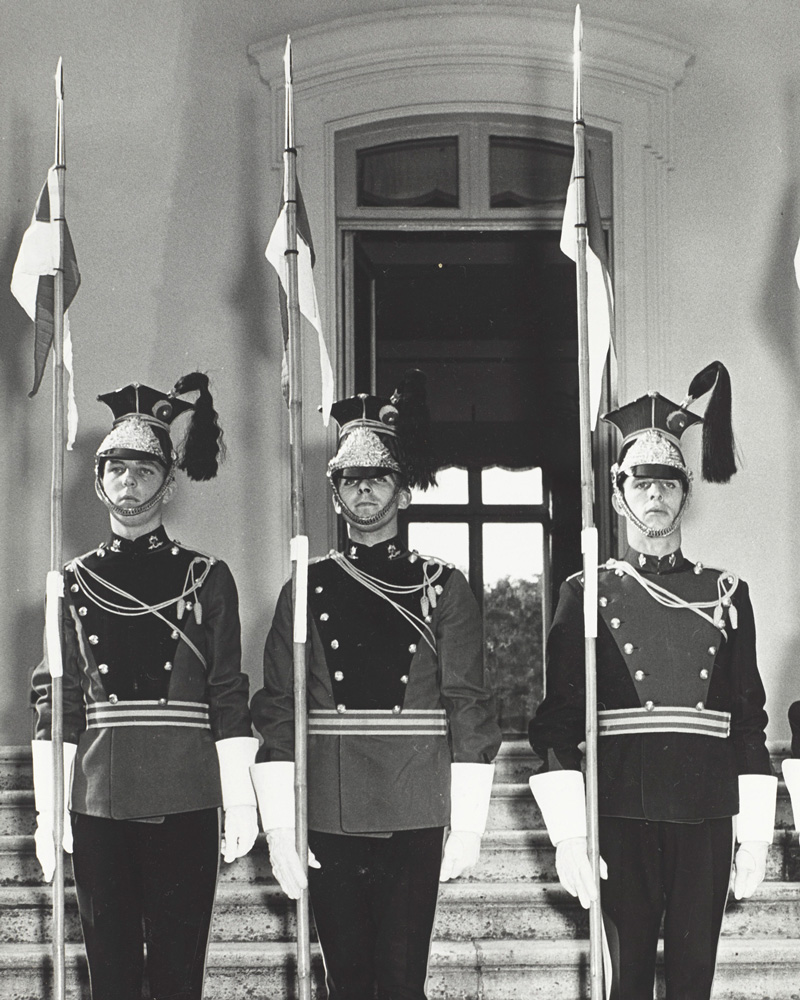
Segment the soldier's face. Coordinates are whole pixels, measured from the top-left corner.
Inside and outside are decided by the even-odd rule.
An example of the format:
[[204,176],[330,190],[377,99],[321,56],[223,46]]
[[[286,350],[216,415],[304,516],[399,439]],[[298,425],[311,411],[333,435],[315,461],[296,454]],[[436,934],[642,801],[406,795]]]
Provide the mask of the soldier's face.
[[114,505],[124,508],[133,508],[145,503],[153,497],[160,487],[166,475],[166,471],[158,462],[138,459],[112,459],[106,460],[102,478],[103,489]]
[[339,493],[347,508],[361,517],[371,517],[386,506],[391,501],[396,489],[395,477],[389,473],[360,478],[344,476],[340,478],[338,486]]
[[659,530],[669,527],[679,514],[683,498],[683,483],[677,479],[655,479],[635,477],[627,477],[623,484],[623,494],[628,505],[637,518],[649,528]]

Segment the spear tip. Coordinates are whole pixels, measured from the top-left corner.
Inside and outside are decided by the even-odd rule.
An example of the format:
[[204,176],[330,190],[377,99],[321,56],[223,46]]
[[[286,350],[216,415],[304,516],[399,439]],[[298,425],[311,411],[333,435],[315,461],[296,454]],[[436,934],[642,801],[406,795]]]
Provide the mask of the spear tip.
[[574,52],[580,52],[582,47],[583,31],[581,9],[580,4],[576,4],[573,38],[573,42]]
[[57,100],[63,100],[64,96],[63,77],[63,58],[59,57],[55,75],[55,88]]
[[288,83],[292,83],[292,52],[291,37],[287,33],[287,39],[284,56],[285,81]]

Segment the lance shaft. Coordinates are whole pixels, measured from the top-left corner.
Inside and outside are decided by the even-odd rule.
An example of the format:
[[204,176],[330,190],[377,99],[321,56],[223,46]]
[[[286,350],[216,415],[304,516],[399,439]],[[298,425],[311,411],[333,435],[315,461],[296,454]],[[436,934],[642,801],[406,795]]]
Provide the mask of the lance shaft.
[[[292,539],[306,538],[303,466],[302,347],[301,341],[298,278],[296,150],[294,146],[294,128],[290,44],[287,40],[285,109],[284,196],[286,208],[286,250],[288,346],[291,485]],[[306,641],[299,641],[295,630],[293,650],[295,742],[295,813],[296,849],[303,869],[307,872],[308,844],[307,811],[307,746]],[[310,918],[308,889],[304,889],[297,901],[297,958],[298,1000],[311,1000],[310,941]],[[298,592],[298,582],[305,588],[306,573],[301,572],[299,545],[292,563],[292,596],[295,609],[306,607],[306,594]]]
[[[52,399],[50,572],[60,574],[63,561],[63,491],[65,442],[64,395],[64,276],[65,176],[66,171],[62,64],[59,60],[56,76],[56,112],[55,167],[58,196],[56,205],[50,197],[51,223],[55,223],[58,236],[58,263],[54,278],[53,390]],[[63,845],[66,788],[63,761],[63,691],[61,672],[52,678],[51,732],[53,760],[55,869],[53,883],[53,989],[55,1000],[64,1000],[66,994],[65,977],[64,858]],[[61,620],[61,598],[58,597],[57,616]]]
[[583,118],[582,85],[582,22],[579,5],[576,9],[574,40],[574,92],[573,96],[576,198],[576,253],[580,427],[581,498],[584,595],[585,701],[587,851],[593,874],[596,897],[590,904],[590,996],[598,1000],[603,996],[602,941],[602,919],[599,878],[599,834],[597,780],[597,666],[596,646],[597,624],[597,535],[593,516],[594,489],[592,459],[589,353],[587,257],[586,168],[585,124]]

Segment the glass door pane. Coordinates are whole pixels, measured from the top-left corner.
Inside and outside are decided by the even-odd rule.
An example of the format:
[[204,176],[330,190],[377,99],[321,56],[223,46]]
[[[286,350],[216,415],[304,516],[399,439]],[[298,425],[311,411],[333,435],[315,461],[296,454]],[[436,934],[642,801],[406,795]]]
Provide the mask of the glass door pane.
[[408,549],[416,550],[422,555],[433,556],[446,563],[452,563],[469,578],[469,527],[467,523],[434,523],[433,522],[410,522],[408,526]]
[[544,601],[545,597],[544,564],[544,530],[540,523],[485,523],[483,527],[484,633],[487,669],[495,692],[501,729],[506,733],[522,733],[543,695]]

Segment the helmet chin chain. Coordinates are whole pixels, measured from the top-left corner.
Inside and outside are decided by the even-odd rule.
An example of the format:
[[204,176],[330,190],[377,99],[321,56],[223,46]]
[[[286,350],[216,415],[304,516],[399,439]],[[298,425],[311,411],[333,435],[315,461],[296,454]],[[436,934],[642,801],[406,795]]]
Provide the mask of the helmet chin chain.
[[691,479],[689,479],[680,508],[669,526],[658,529],[649,527],[635,514],[626,501],[618,480],[617,475],[612,472],[612,481],[614,495],[617,499],[624,515],[642,534],[649,538],[657,538],[666,537],[673,533],[679,526],[688,505],[691,491]]
[[362,516],[357,514],[346,504],[342,498],[335,480],[331,477],[330,481],[333,494],[335,500],[350,521],[360,527],[365,527],[373,525],[382,520],[389,511],[396,501],[401,488],[399,483],[395,482],[394,490],[391,496],[385,505],[376,513],[367,517]]
[[122,520],[148,512],[160,502],[175,479],[174,466],[172,466],[156,493],[150,499],[139,505],[132,507],[123,507],[116,504],[109,498],[104,489],[99,474],[95,480],[95,493],[110,513]]

